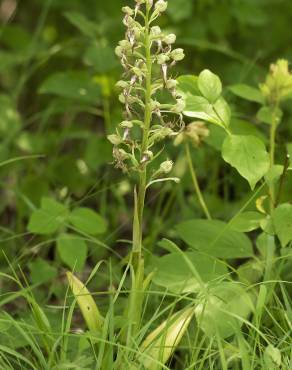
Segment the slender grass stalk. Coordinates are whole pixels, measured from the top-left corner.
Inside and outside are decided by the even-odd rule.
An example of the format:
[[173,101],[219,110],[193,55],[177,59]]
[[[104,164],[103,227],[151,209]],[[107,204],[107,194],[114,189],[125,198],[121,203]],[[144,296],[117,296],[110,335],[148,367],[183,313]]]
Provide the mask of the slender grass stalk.
[[[275,161],[275,150],[276,134],[277,126],[279,123],[279,121],[277,117],[278,105],[279,105],[277,100],[274,106],[272,116],[272,120],[270,130],[269,147],[270,163],[270,167],[271,169],[274,165]],[[275,191],[273,182],[272,181],[269,187],[270,199],[270,211],[272,212],[275,206]]]
[[188,143],[185,144],[186,156],[187,160],[192,179],[196,195],[197,195],[199,203],[207,219],[210,220],[212,219],[209,211],[200,188],[197,177],[195,169],[193,165],[193,164],[190,152],[190,148]]

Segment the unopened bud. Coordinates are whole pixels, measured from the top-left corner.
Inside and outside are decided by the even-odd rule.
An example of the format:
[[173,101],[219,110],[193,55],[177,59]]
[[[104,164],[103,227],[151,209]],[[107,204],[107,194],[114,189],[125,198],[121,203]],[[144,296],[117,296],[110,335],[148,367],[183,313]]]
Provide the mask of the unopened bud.
[[131,16],[134,15],[134,10],[129,7],[130,6],[126,6],[122,8],[122,11],[126,14]]
[[124,89],[128,88],[129,86],[128,82],[121,80],[116,83],[116,87]]
[[161,36],[162,32],[159,26],[155,26],[151,27],[151,32],[150,30],[151,36],[156,37]]
[[129,129],[133,127],[133,123],[130,121],[122,121],[120,124],[121,127],[124,128],[129,128]]
[[166,35],[163,39],[164,42],[168,44],[174,44],[176,40],[176,35],[174,34],[168,34],[170,35]]
[[167,80],[166,84],[166,88],[171,90],[172,89],[176,88],[176,87],[178,83],[177,81],[173,79],[168,79],[170,80]]
[[171,53],[171,58],[175,61],[179,61],[183,60],[185,56],[184,51],[183,49],[179,48],[178,49],[174,49]]
[[148,150],[149,151],[144,152],[142,156],[141,163],[149,162],[149,161],[153,159],[153,152]]
[[172,171],[173,166],[173,162],[169,160],[162,162],[160,165],[159,171],[162,173],[167,174]]
[[178,99],[176,104],[174,106],[172,110],[174,112],[178,114],[182,113],[185,108],[186,105],[184,100],[182,99]]
[[126,101],[125,96],[123,93],[119,95],[119,101],[123,104],[125,104]]
[[121,143],[121,139],[118,135],[114,134],[110,134],[112,135],[108,135],[107,138],[113,145],[119,145]]
[[123,48],[121,46],[117,46],[115,49],[115,53],[118,57],[122,57],[123,53]]
[[166,1],[162,0],[158,0],[155,5],[155,10],[156,10],[161,13],[165,11],[166,11],[168,4]]
[[151,100],[150,105],[151,110],[154,111],[160,109],[161,104],[157,101],[155,100]]
[[157,57],[157,63],[160,65],[162,65],[169,61],[170,57],[165,54],[159,54]]

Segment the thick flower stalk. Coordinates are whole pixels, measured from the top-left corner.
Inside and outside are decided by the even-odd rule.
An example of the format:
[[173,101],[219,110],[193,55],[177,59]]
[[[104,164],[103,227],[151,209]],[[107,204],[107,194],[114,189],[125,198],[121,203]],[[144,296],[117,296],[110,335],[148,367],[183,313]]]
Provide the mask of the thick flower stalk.
[[[185,103],[176,90],[177,81],[171,77],[172,69],[176,63],[184,58],[183,49],[173,47],[176,40],[176,35],[162,32],[159,26],[154,25],[155,20],[167,9],[167,2],[163,0],[137,0],[134,9],[127,6],[122,9],[125,14],[123,22],[126,27],[125,39],[119,42],[115,52],[119,58],[124,69],[123,79],[116,84],[122,90],[119,98],[124,107],[124,119],[119,125],[115,134],[109,135],[108,138],[114,146],[113,153],[116,166],[127,172],[134,172],[138,173],[137,191],[135,197],[137,214],[134,223],[133,252],[141,255],[142,241],[142,226],[145,195],[147,187],[154,182],[163,181],[172,168],[172,161],[161,162],[157,169],[149,165],[161,154],[163,146],[162,142],[167,138],[175,136],[179,128],[183,126],[182,113]],[[158,97],[164,91],[165,101],[161,102]]]

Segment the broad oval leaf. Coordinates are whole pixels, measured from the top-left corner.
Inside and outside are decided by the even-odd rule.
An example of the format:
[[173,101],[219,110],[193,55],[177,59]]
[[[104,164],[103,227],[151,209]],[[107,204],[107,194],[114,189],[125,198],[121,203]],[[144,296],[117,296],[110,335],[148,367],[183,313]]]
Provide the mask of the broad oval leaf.
[[240,214],[233,219],[230,223],[231,228],[234,230],[241,232],[249,232],[255,230],[259,228],[262,220],[264,220],[266,216],[264,214],[254,211],[248,211]]
[[56,232],[65,222],[67,218],[68,214],[68,209],[62,204],[50,198],[44,197],[41,200],[41,208],[34,211],[31,216],[27,227],[28,231],[37,234],[43,235],[47,235]]
[[235,84],[230,86],[229,85],[229,90],[234,94],[246,100],[259,103],[262,104],[264,103],[264,99],[262,94],[260,90],[254,87],[244,84]]
[[87,73],[83,71],[73,71],[69,70],[64,72],[58,72],[51,75],[44,81],[39,89],[39,93],[44,94],[53,94],[62,97],[77,100],[84,102],[97,104],[101,97],[101,89],[100,85],[96,83],[92,77]]
[[70,223],[79,230],[83,232],[91,235],[95,235],[104,233],[107,229],[107,225],[105,221],[102,216],[90,209],[85,207],[81,207],[73,210],[70,214],[68,218]]
[[237,169],[237,170],[249,183],[252,190],[253,190],[257,182],[268,172],[270,163],[268,154],[264,144],[260,139],[251,135],[230,135],[225,138],[222,148],[222,155],[225,161]]
[[254,309],[253,297],[252,293],[247,293],[240,283],[230,282],[224,282],[213,288],[208,292],[208,296],[204,296],[201,298],[201,302],[196,308],[195,312],[198,324],[199,327],[204,331],[206,335],[211,337],[218,334],[223,338],[229,337],[236,333],[243,323]]
[[227,104],[223,98],[221,98],[216,102],[215,106],[209,103],[207,99],[201,96],[187,95],[185,99],[186,105],[184,112],[183,112],[186,116],[200,119],[220,126],[224,128],[228,126],[230,118],[230,112],[229,108]]
[[222,84],[219,77],[218,76],[207,69],[205,69],[199,74],[198,79],[198,86],[200,91],[205,98],[212,104],[214,104],[220,96],[222,92]]
[[178,77],[177,82],[178,80],[178,84],[177,89],[180,94],[185,95],[189,94],[195,96],[196,96],[200,95],[200,91],[198,87],[198,77],[194,75],[185,75]]
[[230,226],[223,221],[215,220],[194,219],[194,220],[185,221],[176,226],[176,229],[180,238],[186,242],[189,246],[202,252],[218,258],[223,258],[227,259],[236,258],[245,258],[253,256],[253,251],[251,242],[245,234],[232,230]]
[[272,215],[272,219],[273,223],[276,233],[280,240],[282,247],[285,247],[292,239],[292,205],[288,203],[284,203],[277,207],[274,211]]
[[73,270],[78,272],[82,270],[84,266],[87,256],[87,246],[86,242],[76,235],[68,234],[61,234],[57,240],[57,250],[60,257],[63,263],[64,263]]
[[194,292],[199,291],[202,283],[204,284],[223,277],[228,274],[228,270],[226,266],[222,261],[207,255],[197,252],[183,252],[171,253],[156,259],[154,266],[157,271],[153,279],[154,283],[164,287],[175,293]]

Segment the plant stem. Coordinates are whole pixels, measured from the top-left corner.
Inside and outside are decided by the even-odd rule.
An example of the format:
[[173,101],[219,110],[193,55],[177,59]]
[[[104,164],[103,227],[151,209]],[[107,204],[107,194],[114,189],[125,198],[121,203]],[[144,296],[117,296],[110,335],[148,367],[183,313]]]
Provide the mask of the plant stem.
[[197,176],[193,165],[191,156],[190,152],[190,148],[188,143],[186,143],[185,146],[187,160],[193,183],[195,191],[202,209],[204,212],[207,219],[210,220],[212,219],[209,211],[204,199],[202,192],[201,192],[197,178]]
[[[270,168],[274,167],[275,149],[276,130],[278,125],[277,118],[278,104],[276,101],[276,103],[273,110],[272,117],[272,121],[270,131]],[[270,211],[272,212],[274,208],[275,204],[275,192],[274,185],[275,184],[271,183],[269,188],[270,198]]]
[[[135,211],[133,229],[133,239],[132,262],[133,273],[132,282],[132,286],[129,311],[132,323],[130,329],[128,332],[128,343],[130,339],[130,336],[136,333],[139,329],[141,317],[143,298],[144,263],[142,251],[143,231],[143,218],[147,181],[147,163],[145,163],[139,174],[138,194],[135,197]],[[148,147],[148,140],[152,114],[151,109],[152,81],[152,64],[151,51],[150,28],[149,16],[150,10],[149,6],[146,2],[145,33],[145,49],[146,67],[145,90],[145,106],[143,132],[141,151],[141,160]]]

